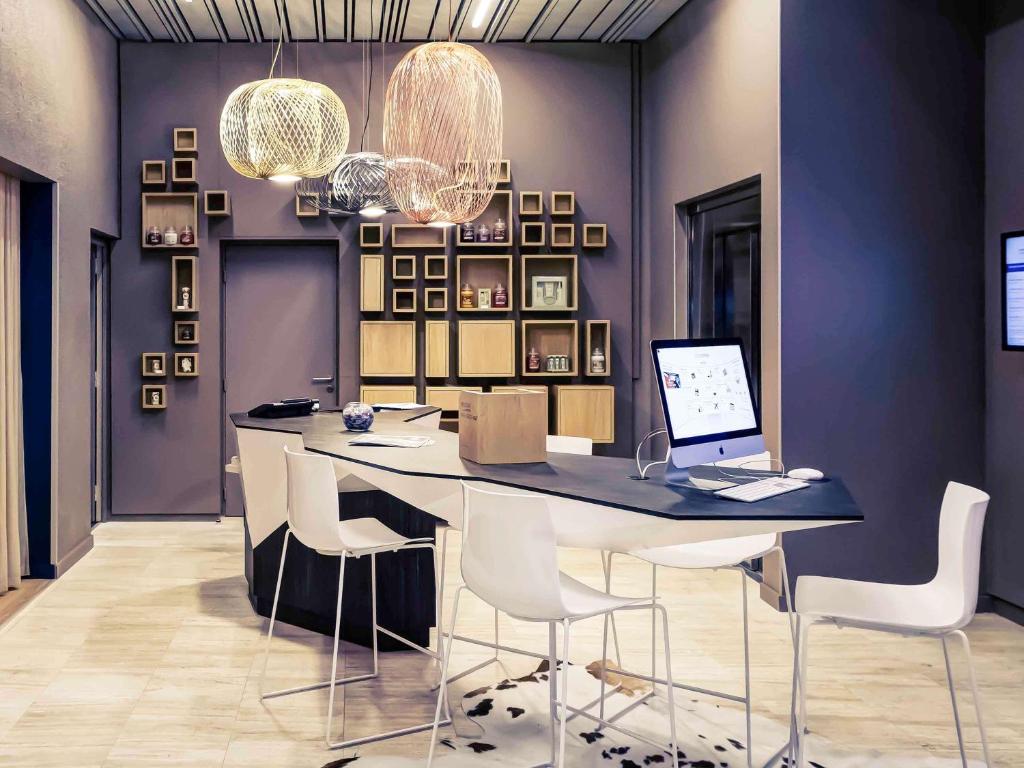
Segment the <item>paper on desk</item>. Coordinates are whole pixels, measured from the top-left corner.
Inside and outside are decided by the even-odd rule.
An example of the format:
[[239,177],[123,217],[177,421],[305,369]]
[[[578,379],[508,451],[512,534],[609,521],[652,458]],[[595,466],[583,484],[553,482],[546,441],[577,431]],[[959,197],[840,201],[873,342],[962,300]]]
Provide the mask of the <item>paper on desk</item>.
[[375,403],[371,406],[376,409],[389,410],[410,410],[420,408],[425,406],[412,402],[398,402],[396,403]]
[[359,446],[395,447],[404,448],[418,448],[434,444],[434,440],[428,437],[420,436],[374,435],[365,435],[353,439],[349,441],[348,445]]

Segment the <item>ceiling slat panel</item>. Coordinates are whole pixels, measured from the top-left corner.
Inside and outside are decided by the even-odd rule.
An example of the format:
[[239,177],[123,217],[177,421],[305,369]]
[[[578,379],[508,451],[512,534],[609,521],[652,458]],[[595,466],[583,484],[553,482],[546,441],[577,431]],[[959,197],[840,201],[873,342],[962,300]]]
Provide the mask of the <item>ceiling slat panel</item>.
[[248,37],[245,24],[239,9],[239,4],[238,0],[213,0],[219,12],[226,29],[230,41],[248,41]]
[[562,27],[567,20],[579,12],[578,5],[582,4],[583,0],[559,0],[539,30],[535,40],[544,41],[562,38]]
[[274,0],[250,0],[250,5],[255,8],[259,23],[265,40],[277,40],[280,32],[279,23]]
[[346,16],[345,9],[348,0],[325,0],[326,32],[326,38],[329,40],[343,40],[345,36],[345,20]]
[[188,26],[197,41],[220,41],[220,36],[206,5],[202,0],[196,0],[192,2],[186,2],[177,4]]
[[657,4],[641,19],[630,30],[624,39],[637,41],[647,39],[681,8],[688,0],[658,0]]
[[598,41],[634,0],[610,0],[583,33],[581,39],[591,41]]
[[558,34],[558,40],[577,40],[584,32],[595,18],[599,15],[610,0],[580,0],[575,8],[570,10],[567,16],[561,15],[562,21]]
[[[409,4],[404,21],[404,39],[410,41],[424,41],[428,39],[435,10],[438,6],[437,0],[409,0]],[[436,34],[442,36],[444,31],[444,21],[436,28]],[[442,3],[444,7],[444,18],[447,18],[446,4]]]
[[289,26],[293,40],[300,41],[317,41],[316,19],[314,5],[314,0],[280,0],[282,6],[286,11]]
[[143,37],[130,18],[125,13],[116,0],[103,0],[100,4],[111,20],[128,40],[133,40],[142,41]]
[[528,31],[544,8],[545,0],[519,0],[511,14],[508,22],[499,39],[503,41],[518,41],[524,39]]

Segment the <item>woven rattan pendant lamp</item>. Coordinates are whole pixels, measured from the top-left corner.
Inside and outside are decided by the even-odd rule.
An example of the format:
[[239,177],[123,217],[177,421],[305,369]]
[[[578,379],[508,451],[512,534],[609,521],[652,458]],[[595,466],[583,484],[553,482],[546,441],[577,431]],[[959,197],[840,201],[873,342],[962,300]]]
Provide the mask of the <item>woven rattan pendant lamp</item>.
[[450,41],[425,43],[410,51],[399,63],[391,76],[385,100],[384,139],[388,183],[399,209],[414,222],[442,226],[470,221],[478,217],[491,201],[499,176],[503,128],[501,90],[497,75],[486,57],[470,46]]

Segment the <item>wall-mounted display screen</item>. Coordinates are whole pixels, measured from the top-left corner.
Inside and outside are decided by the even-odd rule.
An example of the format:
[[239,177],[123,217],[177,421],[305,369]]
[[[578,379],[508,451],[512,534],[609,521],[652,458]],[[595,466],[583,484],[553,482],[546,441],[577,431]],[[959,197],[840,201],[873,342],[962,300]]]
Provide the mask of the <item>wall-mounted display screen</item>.
[[1002,318],[1003,348],[1007,350],[1024,350],[1024,231],[1005,233],[1002,237]]

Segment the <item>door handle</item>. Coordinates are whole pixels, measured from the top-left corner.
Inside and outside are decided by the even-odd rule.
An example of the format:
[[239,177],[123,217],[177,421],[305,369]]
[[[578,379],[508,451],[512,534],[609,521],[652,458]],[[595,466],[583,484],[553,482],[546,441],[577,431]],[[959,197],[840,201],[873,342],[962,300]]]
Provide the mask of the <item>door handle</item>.
[[311,383],[315,385],[331,384],[335,381],[333,376],[329,376],[327,377],[313,377]]

